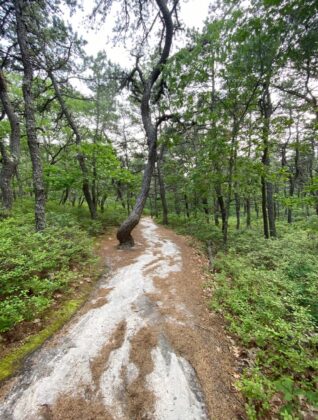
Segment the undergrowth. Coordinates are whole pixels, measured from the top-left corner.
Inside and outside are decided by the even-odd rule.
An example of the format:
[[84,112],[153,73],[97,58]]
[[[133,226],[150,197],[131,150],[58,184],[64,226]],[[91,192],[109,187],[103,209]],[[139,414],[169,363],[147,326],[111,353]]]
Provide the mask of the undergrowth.
[[250,419],[276,417],[286,419],[300,419],[311,413],[314,418],[318,404],[317,381],[318,361],[317,357],[318,339],[317,331],[318,321],[318,221],[316,217],[304,222],[297,222],[292,225],[278,223],[279,238],[272,240],[264,240],[260,226],[237,231],[231,226],[228,249],[222,249],[220,231],[214,225],[205,223],[205,218],[186,220],[174,216],[170,219],[173,227],[181,233],[192,235],[203,241],[212,240],[216,251],[214,263],[214,273],[211,280],[215,290],[210,306],[214,310],[220,311],[228,322],[230,331],[236,335],[252,357],[237,386],[247,398],[247,412]]
[[113,207],[108,210],[95,221],[90,220],[87,209],[64,206],[60,206],[53,202],[47,204],[47,221],[48,227],[42,232],[34,232],[33,204],[28,201],[24,201],[15,207],[11,216],[2,220],[0,226],[0,333],[7,332],[22,321],[31,321],[40,316],[52,304],[55,293],[63,293],[69,288],[71,283],[78,280],[87,265],[93,266],[97,262],[92,252],[93,242],[92,236],[102,233],[106,226],[118,224],[123,215],[117,208]]

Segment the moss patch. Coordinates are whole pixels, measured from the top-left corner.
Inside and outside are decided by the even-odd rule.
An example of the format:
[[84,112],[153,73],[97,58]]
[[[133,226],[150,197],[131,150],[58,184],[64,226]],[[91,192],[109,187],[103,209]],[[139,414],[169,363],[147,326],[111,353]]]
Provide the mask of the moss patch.
[[13,374],[21,365],[22,360],[30,353],[35,350],[57,331],[62,327],[64,323],[70,319],[84,301],[86,296],[86,295],[78,299],[73,299],[64,303],[62,308],[54,312],[54,321],[38,333],[28,338],[25,343],[0,360],[0,382]]

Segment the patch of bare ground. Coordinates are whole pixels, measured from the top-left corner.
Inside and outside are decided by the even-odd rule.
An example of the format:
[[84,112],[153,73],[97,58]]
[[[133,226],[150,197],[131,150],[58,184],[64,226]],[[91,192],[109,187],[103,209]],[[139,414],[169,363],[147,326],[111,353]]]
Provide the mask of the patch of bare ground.
[[99,391],[99,383],[102,375],[106,368],[107,362],[112,351],[120,347],[124,341],[126,329],[126,322],[122,321],[117,327],[110,339],[105,345],[97,356],[91,361],[91,368],[93,380],[92,386],[86,386],[84,390],[84,396],[72,395],[69,394],[60,396],[52,406],[48,405],[43,406],[43,407],[39,414],[43,420],[76,420],[80,419],[91,420],[113,420],[113,417],[109,413],[103,403]]
[[77,420],[81,419],[90,420],[115,420],[107,411],[105,407],[101,401],[89,400],[85,398],[78,396],[67,395],[59,397],[53,406],[44,405],[39,415],[42,420]]
[[102,260],[108,267],[110,271],[113,271],[128,265],[132,263],[139,255],[143,253],[146,247],[145,241],[142,235],[141,229],[137,227],[134,232],[135,245],[133,248],[123,249],[118,249],[118,241],[115,232],[110,236],[105,235],[101,241],[100,241],[98,254]]
[[[182,257],[182,270],[171,274],[167,280],[163,281],[159,278],[155,279],[155,285],[159,293],[148,296],[160,306],[159,310],[166,320],[163,330],[173,348],[189,361],[196,373],[203,390],[210,418],[222,420],[245,418],[244,400],[234,387],[234,383],[237,377],[237,360],[231,350],[232,344],[224,329],[224,322],[221,317],[207,309],[207,303],[203,288],[207,280],[205,273],[208,267],[208,259],[188,244],[188,239],[160,226],[158,232],[161,237],[170,239],[180,248]],[[182,322],[172,322],[172,318]]]
[[88,303],[86,307],[88,310],[93,309],[99,308],[99,307],[103,306],[108,303],[107,295],[111,292],[112,288],[99,288],[96,297]]
[[5,382],[1,383],[0,390],[0,402],[11,392],[13,388],[16,383],[16,378],[12,377],[11,380],[3,381]]
[[128,418],[132,420],[149,420],[153,419],[154,403],[154,395],[147,387],[145,382],[147,375],[153,371],[153,363],[151,353],[152,349],[157,345],[158,339],[158,332],[156,328],[149,326],[141,329],[132,339],[131,344],[130,361],[134,363],[138,368],[139,372],[138,377],[127,387],[128,397],[127,399],[128,403]]
[[91,368],[94,384],[99,387],[100,378],[105,370],[107,362],[112,351],[118,349],[123,343],[125,337],[126,327],[126,321],[122,321],[117,327],[113,334],[111,338],[104,346],[98,355],[93,360],[91,363]]

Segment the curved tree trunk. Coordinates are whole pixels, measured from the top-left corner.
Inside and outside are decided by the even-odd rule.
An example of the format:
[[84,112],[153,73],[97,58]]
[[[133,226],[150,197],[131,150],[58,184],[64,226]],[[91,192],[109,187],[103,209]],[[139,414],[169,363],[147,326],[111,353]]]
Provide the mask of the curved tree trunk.
[[37,232],[46,228],[45,202],[45,191],[43,177],[43,171],[40,153],[39,143],[37,137],[36,129],[35,110],[34,100],[32,88],[33,86],[33,73],[32,54],[28,43],[26,23],[27,18],[25,11],[29,3],[23,0],[14,0],[13,4],[15,9],[17,36],[20,49],[23,68],[23,82],[22,87],[25,109],[25,118],[27,139],[31,158],[33,174],[33,185],[35,196],[35,224]]
[[[143,85],[143,94],[141,104],[141,113],[143,125],[146,133],[148,148],[148,158],[143,177],[141,191],[136,201],[135,205],[127,219],[122,223],[117,232],[117,237],[121,247],[130,247],[134,245],[134,241],[131,233],[138,223],[141,217],[147,197],[149,192],[151,180],[156,161],[157,133],[157,127],[152,120],[150,105],[152,90],[162,71],[162,68],[169,56],[173,37],[173,23],[170,11],[168,9],[166,0],[156,0],[156,4],[160,10],[165,26],[165,43],[160,57],[157,63],[154,67],[148,79],[144,80],[141,76],[141,81]],[[141,71],[138,67],[138,71],[141,75]]]
[[134,241],[131,234],[132,230],[136,227],[139,222],[141,216],[147,199],[150,187],[151,179],[155,164],[156,158],[156,141],[149,150],[148,157],[148,161],[144,172],[141,191],[137,199],[134,207],[127,219],[121,225],[117,232],[117,237],[122,247],[130,247],[134,245]]

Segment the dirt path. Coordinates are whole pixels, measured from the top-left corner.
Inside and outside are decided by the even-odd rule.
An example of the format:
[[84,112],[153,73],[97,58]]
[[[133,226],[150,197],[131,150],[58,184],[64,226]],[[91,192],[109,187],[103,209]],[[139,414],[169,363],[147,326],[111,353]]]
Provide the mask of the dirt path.
[[133,250],[117,251],[114,240],[110,238],[104,240],[101,252],[111,267],[111,274],[101,279],[97,291],[71,322],[26,361],[21,373],[4,386],[0,414],[0,420],[68,419],[113,419],[117,420],[150,419],[166,420],[233,419],[242,417],[242,403],[232,386],[235,361],[229,350],[229,342],[218,319],[207,311],[202,294],[202,272],[199,266],[206,263],[186,244],[185,239],[162,227],[158,227],[148,218],[142,220],[135,236],[137,245]]

